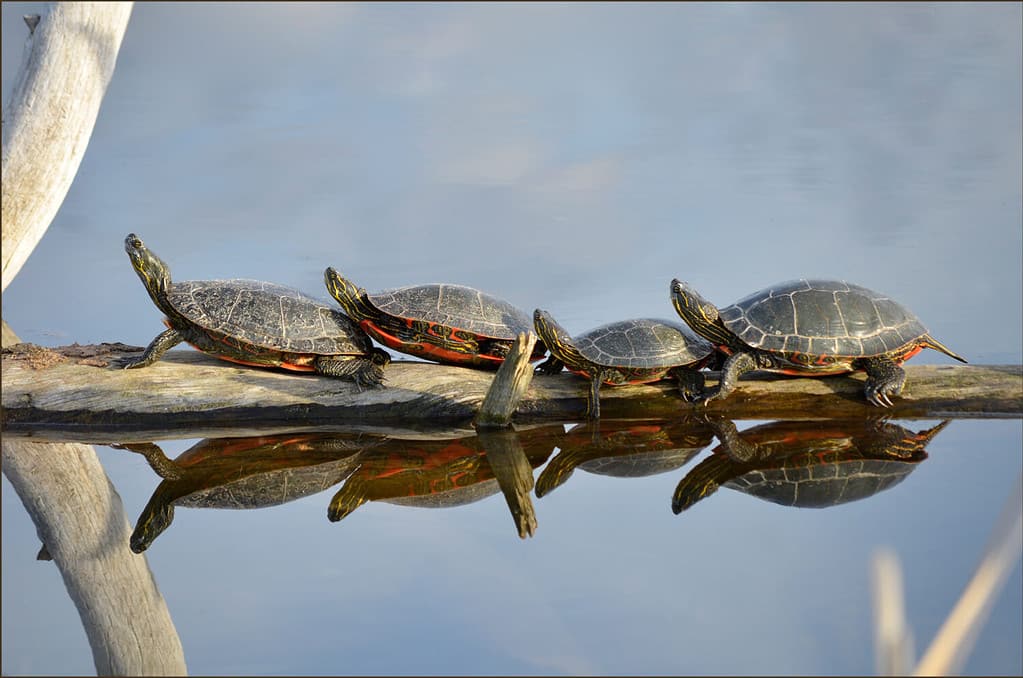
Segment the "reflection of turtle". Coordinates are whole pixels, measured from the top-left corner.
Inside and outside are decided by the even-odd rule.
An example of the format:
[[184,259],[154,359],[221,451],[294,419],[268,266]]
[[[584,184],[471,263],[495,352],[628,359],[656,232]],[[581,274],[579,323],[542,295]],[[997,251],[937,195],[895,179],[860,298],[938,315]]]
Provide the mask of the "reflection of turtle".
[[535,493],[539,498],[563,484],[577,467],[596,474],[624,477],[638,477],[658,474],[680,468],[712,441],[714,432],[704,423],[699,421],[634,421],[624,420],[587,423],[575,426],[566,433],[559,445],[561,450],[545,467],[537,479]]
[[314,433],[231,439],[204,439],[172,461],[168,459],[157,445],[151,443],[114,445],[144,455],[155,472],[163,478],[138,520],[129,543],[136,554],[143,551],[172,523],[175,507],[248,509],[278,505],[321,491],[343,480],[351,472],[359,451],[379,442],[380,438],[357,434]]
[[750,370],[759,369],[796,375],[813,376],[840,374],[861,370],[866,371],[865,396],[875,406],[891,406],[890,396],[900,395],[906,376],[900,365],[924,348],[936,349],[961,362],[967,361],[933,338],[914,314],[891,298],[860,286],[839,281],[821,280],[798,280],[778,284],[750,295],[720,311],[686,283],[672,280],[671,297],[677,311],[693,330],[710,341],[728,357],[723,366],[718,390],[705,399],[723,398],[733,390],[739,377]]
[[[342,276],[333,267],[325,270],[325,283],[330,294],[360,326],[376,340],[398,351],[438,362],[479,367],[499,367],[517,336],[532,329],[528,315],[501,299],[470,287],[450,284],[430,284],[403,287],[370,294]],[[541,359],[546,352],[542,342],[537,342],[531,360]]]
[[125,369],[146,367],[156,361],[169,349],[183,341],[208,354],[236,363],[259,366],[280,367],[297,371],[312,371],[365,384],[381,384],[384,369],[391,359],[385,351],[373,347],[370,339],[353,321],[324,301],[309,296],[297,290],[266,282],[242,280],[172,282],[168,266],[148,249],[134,233],[125,239],[125,248],[133,266],[154,302],[166,316],[165,323],[169,328],[154,339],[142,355],[125,363]]
[[[453,507],[474,502],[499,491],[504,483],[500,483],[491,464],[481,436],[473,435],[461,438],[438,440],[411,440],[391,439],[360,456],[358,466],[330,502],[328,517],[331,521],[340,521],[367,501],[381,501],[408,506],[429,507]],[[549,425],[518,432],[516,436],[530,467],[534,469],[547,460],[563,431],[562,425]]]
[[898,484],[926,457],[925,446],[948,424],[948,420],[917,434],[898,425],[870,420],[840,421],[781,421],[758,426],[739,432],[732,421],[720,420],[710,422],[721,442],[712,454],[692,469],[677,486],[671,505],[676,515],[714,492],[722,485],[782,505],[815,508],[824,508],[865,498]]

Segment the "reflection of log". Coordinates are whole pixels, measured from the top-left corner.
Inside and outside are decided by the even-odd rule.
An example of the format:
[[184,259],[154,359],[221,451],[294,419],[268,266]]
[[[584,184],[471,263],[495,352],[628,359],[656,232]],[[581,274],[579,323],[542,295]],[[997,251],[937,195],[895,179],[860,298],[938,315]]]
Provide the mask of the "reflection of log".
[[[129,528],[122,505],[91,447],[78,444],[55,444],[13,440],[5,436],[2,443],[3,470],[25,506],[43,542],[43,551],[52,557],[79,612],[92,649],[96,669],[99,675],[182,675],[186,670],[182,647],[167,608],[145,560],[127,550]],[[31,34],[10,104],[4,113],[2,155],[2,287],[6,289],[45,232],[66,195],[87,146],[131,12],[131,3],[69,3],[53,3],[44,17],[25,17]],[[18,342],[15,333],[3,322],[3,346]]]
[[[393,362],[386,370],[386,387],[360,390],[353,384],[323,377],[236,366],[190,350],[175,350],[149,368],[128,371],[67,361],[34,369],[10,353],[3,356],[2,423],[9,432],[62,431],[72,439],[75,432],[92,440],[126,438],[120,433],[177,429],[180,434],[194,427],[211,431],[219,427],[366,425],[415,427],[439,423],[470,422],[494,378],[493,372],[407,361]],[[742,379],[736,392],[724,401],[712,401],[708,410],[733,419],[791,419],[855,417],[870,413],[915,418],[1023,415],[1023,366],[941,366],[909,364],[906,390],[887,411],[868,405],[862,396],[863,375],[814,379],[779,377],[755,373]],[[520,423],[585,417],[587,381],[567,373],[555,376],[536,376],[520,402],[515,420]],[[611,387],[602,390],[603,414],[607,418],[628,416],[669,417],[705,407],[681,402],[673,381],[651,385]],[[96,362],[100,364],[120,354],[116,351]]]
[[3,440],[3,472],[11,482],[35,524],[40,537],[62,575],[66,587],[82,618],[99,675],[184,675],[186,671],[183,650],[165,602],[155,584],[145,557],[132,554],[127,546],[131,529],[119,496],[111,486],[92,448],[86,445]]

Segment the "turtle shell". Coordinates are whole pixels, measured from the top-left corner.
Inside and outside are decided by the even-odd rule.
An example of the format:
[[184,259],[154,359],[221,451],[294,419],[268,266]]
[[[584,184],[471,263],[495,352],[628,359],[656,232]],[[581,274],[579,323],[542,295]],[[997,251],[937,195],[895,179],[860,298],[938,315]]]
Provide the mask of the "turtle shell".
[[814,356],[871,357],[895,352],[927,334],[927,330],[913,313],[887,296],[860,286],[840,281],[802,279],[776,285],[750,295],[721,310],[718,315],[726,327],[749,346],[770,352],[807,354]]
[[217,281],[187,281],[171,284],[166,299],[181,315],[205,333],[233,339],[271,350],[304,355],[360,355],[368,353],[372,346],[370,339],[357,324],[326,301],[309,296],[295,289],[267,282],[247,280],[221,280]]
[[458,329],[478,336],[513,341],[518,334],[531,331],[533,327],[531,318],[526,314],[506,301],[470,287],[451,284],[428,284],[397,288],[367,295],[370,302],[381,312],[402,319],[420,321],[434,325]]
[[673,496],[673,511],[677,514],[714,492],[718,486],[728,487],[780,505],[810,508],[825,508],[866,498],[897,485],[927,457],[926,446],[948,424],[948,420],[918,433],[895,424],[866,420],[780,421],[756,426],[739,433],[732,421],[710,422],[722,443],[683,478]]
[[693,364],[706,358],[713,350],[710,343],[698,337],[683,325],[660,319],[641,318],[608,323],[573,339],[574,346],[585,359],[599,366],[640,369],[658,369]]
[[825,508],[862,499],[891,488],[904,480],[924,457],[920,456],[906,460],[868,458],[853,450],[826,456],[800,455],[789,457],[784,465],[752,470],[725,483],[725,486],[780,505],[808,508]]

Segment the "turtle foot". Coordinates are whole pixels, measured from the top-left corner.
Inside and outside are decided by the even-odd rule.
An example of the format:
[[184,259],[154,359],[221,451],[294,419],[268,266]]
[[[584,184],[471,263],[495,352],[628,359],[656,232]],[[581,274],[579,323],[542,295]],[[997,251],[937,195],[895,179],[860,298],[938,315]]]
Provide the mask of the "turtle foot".
[[900,395],[903,389],[905,382],[905,375],[900,369],[899,372],[883,380],[869,380],[865,386],[865,392],[866,400],[874,406],[887,408],[893,405],[891,397]]

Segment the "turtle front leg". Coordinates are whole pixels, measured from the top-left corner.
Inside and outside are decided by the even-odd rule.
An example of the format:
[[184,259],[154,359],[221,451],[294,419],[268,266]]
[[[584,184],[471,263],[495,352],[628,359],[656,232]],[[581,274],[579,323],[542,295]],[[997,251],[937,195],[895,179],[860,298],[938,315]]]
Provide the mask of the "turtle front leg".
[[858,367],[866,372],[867,378],[864,390],[867,401],[876,406],[883,407],[893,406],[889,396],[898,396],[902,391],[906,378],[904,370],[890,359],[882,357],[873,357],[860,360]]
[[599,396],[601,384],[604,379],[603,371],[597,370],[590,380],[590,388],[588,394],[587,413],[590,420],[599,420],[600,416],[600,403]]
[[122,364],[123,369],[134,369],[148,366],[160,359],[167,351],[183,341],[185,337],[177,330],[172,328],[163,332],[152,341],[139,358],[131,359],[125,359]]
[[680,393],[683,400],[687,402],[694,402],[699,400],[704,394],[705,378],[702,372],[695,370],[681,367],[677,367],[670,370],[670,374],[677,380]]
[[705,405],[712,400],[726,397],[735,389],[738,379],[744,374],[757,368],[756,359],[750,353],[738,352],[729,356],[722,368],[719,385],[716,391],[705,397],[703,401]]

